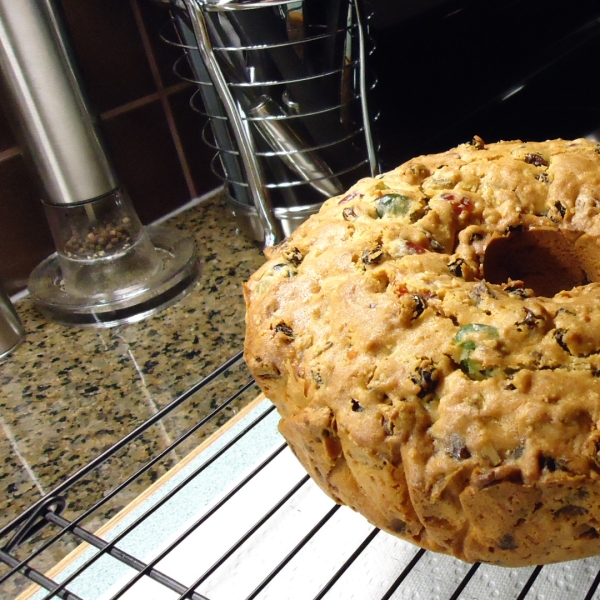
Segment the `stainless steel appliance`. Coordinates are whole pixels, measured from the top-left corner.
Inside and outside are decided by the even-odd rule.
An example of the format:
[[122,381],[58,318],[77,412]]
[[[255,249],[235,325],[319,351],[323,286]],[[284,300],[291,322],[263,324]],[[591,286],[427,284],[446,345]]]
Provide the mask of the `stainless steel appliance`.
[[371,0],[375,17],[371,20],[371,33],[378,44],[372,66],[378,74],[379,103],[381,111],[380,155],[386,171],[417,155],[445,151],[478,135],[488,142],[517,139],[535,141],[558,138],[569,139],[588,136],[600,126],[599,81],[594,74],[600,51],[600,5],[594,0],[578,0],[567,7],[561,0],[548,0],[543,7],[528,0],[498,0],[491,3],[472,0]]
[[360,0],[347,0],[325,4],[301,0],[224,1],[160,0],[172,10],[175,35],[165,35],[166,41],[182,48],[192,72],[188,75],[182,71],[181,60],[177,66],[181,76],[199,86],[192,104],[208,119],[210,130],[204,130],[204,140],[217,151],[213,165],[214,171],[224,182],[229,205],[245,230],[268,246],[278,242],[318,209],[324,200],[341,192],[362,176],[375,175],[379,169],[375,144],[371,129],[375,118],[369,110],[369,99],[375,83],[367,67],[367,55],[372,48],[368,36],[367,17]]
[[17,131],[41,181],[45,194],[42,199],[56,246],[56,253],[40,264],[31,274],[28,288],[36,304],[49,318],[65,324],[105,327],[141,319],[178,299],[197,279],[198,265],[194,241],[168,229],[143,227],[127,194],[117,180],[99,137],[93,116],[85,102],[56,9],[51,0],[1,0],[0,5],[0,63],[11,101],[10,111],[19,125]]

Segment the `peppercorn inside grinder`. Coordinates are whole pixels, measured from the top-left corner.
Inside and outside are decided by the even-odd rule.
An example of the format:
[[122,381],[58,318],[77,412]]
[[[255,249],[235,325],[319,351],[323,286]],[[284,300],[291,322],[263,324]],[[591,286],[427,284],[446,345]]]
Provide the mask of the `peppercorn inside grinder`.
[[56,260],[63,279],[58,284],[64,292],[76,298],[95,298],[108,300],[112,297],[143,288],[146,283],[162,271],[163,261],[137,216],[128,197],[121,190],[116,190],[89,202],[72,205],[61,205],[45,204],[45,210],[53,235],[57,251]]
[[30,275],[28,289],[36,305],[48,318],[64,324],[97,327],[107,327],[140,320],[173,303],[183,296],[198,279],[199,266],[195,241],[175,230],[157,226],[143,227],[129,197],[119,184],[99,137],[92,115],[84,99],[58,11],[51,1],[22,0],[16,12],[10,0],[0,0],[0,64],[6,85],[9,112],[18,126],[16,133],[40,180],[43,195],[42,199],[57,251],[37,266]]

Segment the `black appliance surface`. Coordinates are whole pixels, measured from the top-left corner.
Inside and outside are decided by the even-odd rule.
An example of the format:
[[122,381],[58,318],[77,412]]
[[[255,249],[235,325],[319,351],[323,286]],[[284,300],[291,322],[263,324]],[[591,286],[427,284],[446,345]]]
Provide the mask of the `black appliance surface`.
[[445,150],[479,135],[487,142],[516,139],[538,141],[560,137],[566,139],[591,135],[600,125],[600,79],[595,75],[600,59],[600,4],[593,0],[558,1],[504,0],[489,2],[478,0],[423,1],[420,12],[413,2],[409,11],[390,0],[370,0],[373,13],[371,32],[377,46],[371,65],[378,78],[378,102],[381,113],[379,131],[384,167],[391,168],[414,156]]

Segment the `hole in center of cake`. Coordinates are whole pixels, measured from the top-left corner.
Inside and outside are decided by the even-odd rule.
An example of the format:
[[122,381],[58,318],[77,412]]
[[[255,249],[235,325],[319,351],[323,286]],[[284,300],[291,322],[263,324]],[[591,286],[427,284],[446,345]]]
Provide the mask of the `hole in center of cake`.
[[[527,288],[531,288],[537,296],[551,297],[564,290],[570,290],[575,287],[599,280],[598,268],[584,268],[589,264],[593,266],[600,256],[594,239],[592,244],[586,243],[581,244],[579,240],[571,239],[560,230],[542,228],[531,230],[516,230],[505,236],[493,239],[486,248],[483,264],[485,281],[497,284],[506,283],[509,279],[522,280]],[[595,255],[595,260],[589,258],[590,251]]]

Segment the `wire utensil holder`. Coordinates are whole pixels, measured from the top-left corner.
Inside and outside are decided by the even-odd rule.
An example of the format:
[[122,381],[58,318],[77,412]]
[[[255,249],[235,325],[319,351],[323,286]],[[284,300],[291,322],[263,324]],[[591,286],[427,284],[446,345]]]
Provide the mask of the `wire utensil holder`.
[[[243,228],[267,246],[278,242],[318,209],[324,200],[338,194],[361,177],[377,174],[379,167],[371,128],[375,119],[369,111],[368,102],[376,83],[367,66],[368,56],[374,47],[368,35],[367,21],[361,0],[340,0],[325,3],[315,0],[224,1],[220,0],[170,0],[175,34],[162,35],[164,40],[183,49],[184,54],[174,67],[178,75],[197,86],[190,105],[207,119],[202,139],[216,151],[212,164],[213,172],[223,181],[228,203]],[[186,59],[191,73],[183,73]]]

